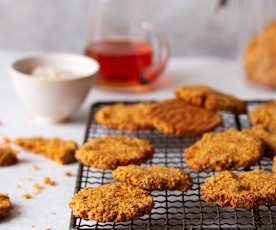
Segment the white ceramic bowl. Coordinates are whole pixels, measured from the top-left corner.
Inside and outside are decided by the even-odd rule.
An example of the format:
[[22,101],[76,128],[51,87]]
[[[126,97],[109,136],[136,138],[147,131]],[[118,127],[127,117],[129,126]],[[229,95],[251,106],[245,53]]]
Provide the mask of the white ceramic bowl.
[[[45,53],[23,58],[17,60],[11,65],[10,72],[12,78],[17,92],[23,101],[29,113],[34,119],[46,122],[60,122],[65,120],[78,110],[87,95],[99,69],[99,65],[95,60],[81,55],[57,53]],[[45,65],[48,66],[53,66],[71,71],[77,74],[78,78],[68,79],[44,79],[31,76],[30,73],[36,67]]]

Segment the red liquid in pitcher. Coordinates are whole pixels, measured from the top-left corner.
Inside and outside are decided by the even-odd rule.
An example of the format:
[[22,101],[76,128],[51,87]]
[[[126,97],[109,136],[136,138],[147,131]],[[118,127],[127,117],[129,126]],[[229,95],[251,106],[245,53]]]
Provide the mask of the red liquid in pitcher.
[[85,51],[86,55],[96,59],[100,64],[100,83],[105,85],[122,86],[130,86],[137,85],[141,84],[141,72],[152,65],[152,50],[150,45],[142,41],[132,40],[107,39],[101,41],[89,44]]

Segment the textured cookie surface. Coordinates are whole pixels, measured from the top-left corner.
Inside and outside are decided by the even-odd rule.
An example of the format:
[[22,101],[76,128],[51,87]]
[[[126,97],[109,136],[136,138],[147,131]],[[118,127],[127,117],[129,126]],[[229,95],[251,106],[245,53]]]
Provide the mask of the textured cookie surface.
[[152,196],[146,191],[140,188],[130,185],[123,183],[115,183],[111,184],[108,184],[93,188],[85,188],[74,195],[73,199],[69,204],[73,211],[73,215],[76,217],[80,217],[86,219],[95,220],[99,222],[124,222],[137,219],[142,216],[146,214],[150,214],[153,207],[154,203]]
[[16,151],[9,147],[0,147],[0,166],[9,166],[17,163],[18,161],[16,154],[17,154],[17,151]]
[[89,141],[82,146],[76,153],[76,158],[84,164],[95,168],[102,169],[114,169],[118,166],[132,164],[140,164],[152,159],[154,151],[154,147],[147,141],[141,139],[128,137],[129,136],[108,136],[101,138],[95,138]]
[[154,190],[179,190],[185,192],[192,187],[193,183],[191,178],[188,173],[176,168],[170,168],[161,166],[157,166],[143,167],[135,165],[130,165],[126,166],[121,166],[112,172],[112,177],[117,180],[121,180],[134,185],[143,187],[147,189]]
[[245,102],[244,102],[237,98],[231,95],[225,94],[217,91],[207,86],[203,85],[192,85],[190,86],[186,86],[180,87],[175,90],[175,95],[180,99],[190,104],[196,105],[211,110],[220,110],[227,111],[231,112],[235,114],[242,114],[247,112],[245,111],[247,111]]
[[265,103],[259,106],[258,106],[252,110],[249,116],[250,117],[250,121],[255,125],[261,125],[266,128],[269,128],[273,130],[276,130],[276,101],[272,101],[272,102]]
[[190,169],[197,170],[205,170],[214,169],[218,171],[233,168],[237,169],[241,167],[246,167],[252,165],[256,163],[262,158],[265,146],[260,138],[250,135],[244,133],[235,129],[231,129],[226,131],[214,133],[208,133],[204,134],[203,138],[190,147],[184,151],[186,161]]
[[105,107],[98,111],[95,117],[96,121],[101,124],[109,128],[123,130],[137,130],[152,129],[153,127],[150,121],[146,119],[145,115],[150,108],[152,107],[153,103],[139,103],[135,104],[117,104]]
[[253,135],[262,139],[266,146],[265,147],[265,151],[264,155],[270,157],[274,156],[276,153],[276,132],[274,131],[268,131],[260,125],[247,129],[241,131],[250,135]]
[[0,218],[3,217],[9,216],[8,215],[10,211],[13,207],[9,199],[9,196],[6,194],[1,194],[0,192]]
[[162,132],[166,134],[176,135],[190,137],[198,136],[204,133],[213,129],[218,126],[222,124],[222,119],[220,115],[213,111],[208,110],[196,106],[190,105],[178,99],[168,99],[155,104],[149,111],[147,116],[151,121],[155,128]]
[[276,34],[276,22],[274,21],[263,28],[261,32],[252,38],[247,47],[244,54],[244,66],[247,77],[249,80],[259,85],[276,88],[276,65],[275,61],[276,57],[276,42],[275,38]]
[[46,157],[56,161],[60,164],[67,164],[75,161],[75,157],[74,156],[76,151],[78,147],[76,143],[76,142],[69,140],[63,140],[59,138],[49,138],[36,137],[32,138],[17,138],[14,143],[18,146],[28,151],[35,153],[40,153]]
[[231,206],[234,208],[244,208],[249,209],[263,205],[267,203],[274,204],[276,203],[276,175],[259,169],[254,169],[254,170],[247,172],[236,174],[230,171],[225,171],[213,176],[206,179],[204,184],[201,188],[201,192],[203,199],[207,202],[215,202],[219,205],[224,207]]

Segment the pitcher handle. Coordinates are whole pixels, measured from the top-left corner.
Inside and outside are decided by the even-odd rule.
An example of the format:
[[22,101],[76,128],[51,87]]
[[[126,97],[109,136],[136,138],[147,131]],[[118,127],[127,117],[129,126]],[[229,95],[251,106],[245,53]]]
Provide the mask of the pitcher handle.
[[148,36],[152,36],[156,39],[157,43],[154,48],[152,43],[152,49],[156,48],[155,49],[157,50],[153,50],[153,62],[152,66],[148,68],[141,71],[139,79],[141,85],[152,83],[164,70],[168,62],[168,60],[170,56],[170,47],[168,39],[166,35],[162,32],[155,26],[147,22],[143,22],[142,24],[142,28],[148,32]]

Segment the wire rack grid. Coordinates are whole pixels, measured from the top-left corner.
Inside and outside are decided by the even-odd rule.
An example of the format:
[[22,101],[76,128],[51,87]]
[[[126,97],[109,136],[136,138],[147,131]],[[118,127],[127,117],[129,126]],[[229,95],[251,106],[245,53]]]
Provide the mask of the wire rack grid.
[[[155,205],[150,215],[146,215],[135,221],[120,223],[100,223],[79,218],[71,217],[70,229],[78,230],[103,229],[137,229],[158,230],[164,229],[168,230],[189,229],[259,229],[276,229],[276,205],[267,204],[251,210],[239,209],[221,207],[213,203],[207,203],[201,198],[200,189],[206,179],[216,173],[214,170],[197,172],[189,169],[184,159],[184,150],[200,138],[187,138],[164,135],[155,130],[129,132],[109,129],[99,124],[94,121],[94,116],[97,111],[104,106],[113,104],[116,102],[105,102],[92,105],[86,130],[84,142],[95,137],[102,137],[108,135],[125,135],[142,138],[150,141],[155,147],[155,151],[154,158],[143,165],[161,165],[179,168],[191,174],[194,184],[191,190],[187,192],[173,191],[149,191],[155,200]],[[80,164],[76,184],[76,192],[86,187],[93,187],[109,183],[115,182],[111,176],[111,170],[99,170]],[[227,113],[221,113],[224,121],[222,126],[214,131],[220,131],[232,128],[242,129],[250,127],[250,123],[247,115],[240,115],[238,116]],[[233,171],[238,172],[247,171],[256,168],[264,169],[270,171],[272,166],[272,160],[268,158],[264,158],[261,162],[251,167]],[[249,112],[256,106],[265,101],[247,101]]]

